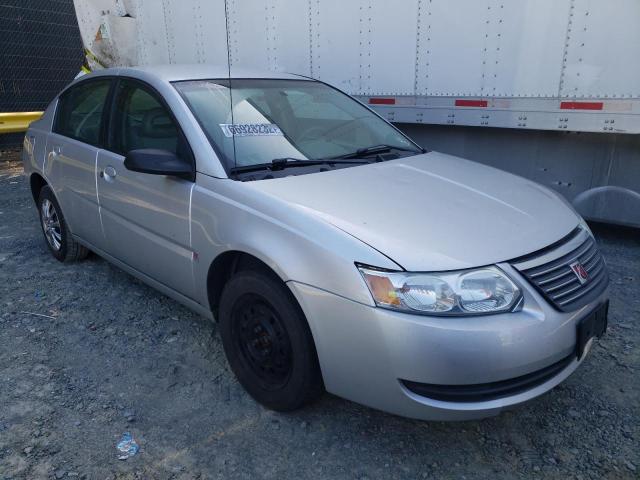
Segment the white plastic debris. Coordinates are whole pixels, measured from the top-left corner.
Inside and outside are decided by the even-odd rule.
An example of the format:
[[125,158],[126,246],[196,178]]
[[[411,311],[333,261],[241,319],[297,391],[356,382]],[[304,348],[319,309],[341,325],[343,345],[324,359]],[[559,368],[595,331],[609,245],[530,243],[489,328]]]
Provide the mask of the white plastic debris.
[[135,455],[139,450],[139,446],[133,437],[130,432],[125,432],[122,436],[121,440],[117,445],[117,450],[122,454],[117,458],[120,460],[126,460],[131,457]]

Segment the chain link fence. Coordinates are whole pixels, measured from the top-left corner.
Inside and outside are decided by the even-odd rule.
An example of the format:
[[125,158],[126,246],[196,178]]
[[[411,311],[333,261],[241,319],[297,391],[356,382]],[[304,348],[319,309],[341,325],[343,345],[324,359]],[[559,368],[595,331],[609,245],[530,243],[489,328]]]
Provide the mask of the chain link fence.
[[[73,0],[0,0],[0,112],[43,111],[53,97],[78,74],[84,59],[83,48],[74,7]],[[21,145],[23,134],[0,135],[0,149]]]

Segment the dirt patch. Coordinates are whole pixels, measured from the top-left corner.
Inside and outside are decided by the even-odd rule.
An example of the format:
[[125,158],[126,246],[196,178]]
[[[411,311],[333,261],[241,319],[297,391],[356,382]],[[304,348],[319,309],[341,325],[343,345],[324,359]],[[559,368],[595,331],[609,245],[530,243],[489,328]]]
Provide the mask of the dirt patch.
[[[612,295],[610,329],[581,367],[564,384],[531,403],[491,419],[461,423],[418,422],[384,414],[328,395],[308,409],[285,415],[264,410],[243,391],[229,371],[215,326],[96,256],[77,264],[62,265],[49,254],[39,228],[36,211],[20,163],[0,162],[0,418],[0,479],[75,478],[105,479],[162,478],[315,478],[348,479],[468,478],[507,479],[518,478],[625,479],[638,478],[640,466],[639,429],[640,235],[637,231],[595,225],[595,231],[610,268]],[[131,432],[141,448],[138,455],[121,462],[115,447],[124,432]]]

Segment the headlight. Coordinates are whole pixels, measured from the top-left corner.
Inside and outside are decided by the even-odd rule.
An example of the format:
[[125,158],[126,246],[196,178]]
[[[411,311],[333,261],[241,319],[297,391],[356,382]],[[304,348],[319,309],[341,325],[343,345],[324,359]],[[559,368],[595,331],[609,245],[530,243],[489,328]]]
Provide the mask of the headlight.
[[485,267],[477,269],[453,272],[423,273],[391,272],[383,271],[363,266],[357,266],[378,306],[407,312],[434,315],[470,315],[502,312],[511,310],[521,298],[520,290],[510,278],[497,267]]

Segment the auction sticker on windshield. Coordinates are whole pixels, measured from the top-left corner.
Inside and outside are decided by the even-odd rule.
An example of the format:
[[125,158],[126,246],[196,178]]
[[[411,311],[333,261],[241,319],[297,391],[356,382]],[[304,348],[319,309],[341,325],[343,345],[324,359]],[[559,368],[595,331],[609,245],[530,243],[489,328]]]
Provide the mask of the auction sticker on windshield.
[[271,136],[278,135],[282,136],[283,134],[279,127],[274,124],[261,123],[263,124],[218,124],[226,137],[239,136]]

